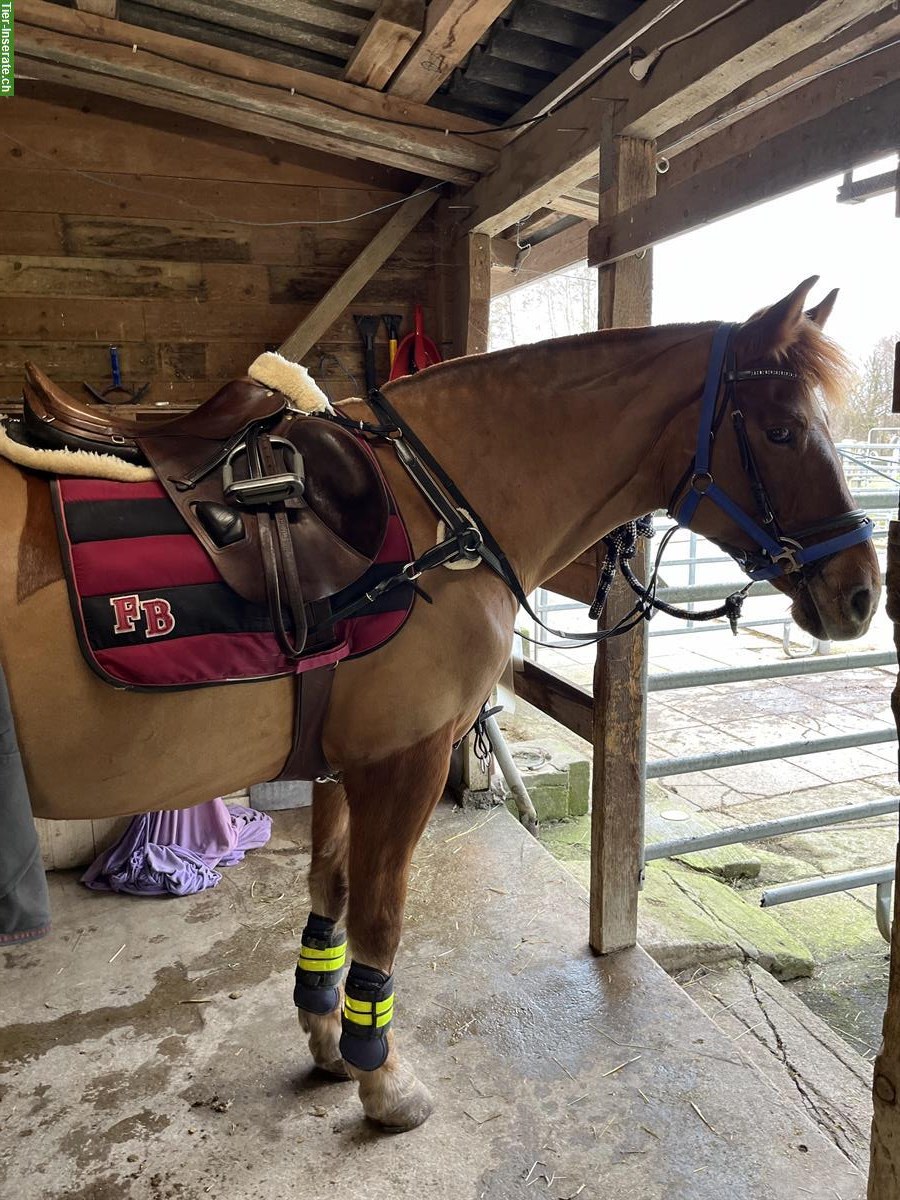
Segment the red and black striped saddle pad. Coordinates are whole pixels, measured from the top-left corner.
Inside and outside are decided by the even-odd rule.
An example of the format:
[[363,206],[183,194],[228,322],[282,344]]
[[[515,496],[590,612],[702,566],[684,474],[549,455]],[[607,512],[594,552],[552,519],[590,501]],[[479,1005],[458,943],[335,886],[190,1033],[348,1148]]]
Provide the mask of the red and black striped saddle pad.
[[[267,607],[246,601],[224,582],[211,559],[158,482],[128,483],[59,477],[51,482],[63,562],[79,644],[90,667],[108,683],[130,689],[181,689],[287,676],[365,654],[383,645],[403,626],[415,597],[411,585],[392,588],[359,615],[336,622],[326,643],[317,638],[308,655],[295,663],[280,652]],[[337,614],[413,558],[405,527],[390,496],[390,513],[383,545],[370,569],[352,585],[316,606],[316,616],[321,621],[323,603]]]

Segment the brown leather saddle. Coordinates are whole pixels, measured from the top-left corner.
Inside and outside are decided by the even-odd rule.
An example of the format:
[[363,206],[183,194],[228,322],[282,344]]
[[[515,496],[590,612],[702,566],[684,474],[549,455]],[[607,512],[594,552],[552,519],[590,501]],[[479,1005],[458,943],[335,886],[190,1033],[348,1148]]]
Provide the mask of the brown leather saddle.
[[335,422],[294,410],[285,396],[248,378],[234,380],[193,411],[164,421],[142,422],[78,400],[58,387],[34,363],[27,363],[22,423],[6,425],[11,437],[42,448],[89,450],[151,466],[184,520],[209,554],[226,583],[249,602],[268,604],[275,634],[284,653],[294,660],[322,649],[333,640],[329,626],[323,635],[313,633],[325,600],[360,579],[375,560],[387,531],[389,502],[384,482],[370,452],[352,432]]

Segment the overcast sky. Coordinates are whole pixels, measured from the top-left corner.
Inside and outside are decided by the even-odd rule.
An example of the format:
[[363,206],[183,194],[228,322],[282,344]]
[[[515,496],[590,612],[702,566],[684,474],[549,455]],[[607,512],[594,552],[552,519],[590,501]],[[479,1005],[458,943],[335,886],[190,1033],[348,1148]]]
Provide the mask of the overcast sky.
[[[858,204],[837,204],[835,197],[840,178],[808,187],[663,244],[655,248],[653,319],[655,323],[716,319],[742,320],[757,308],[780,298],[806,277],[817,273],[821,279],[812,295],[816,300],[836,285],[842,290],[827,330],[855,359],[863,358],[880,337],[900,332],[900,221],[895,214],[895,197],[889,194]],[[856,172],[856,177],[880,173],[896,165],[896,157]]]

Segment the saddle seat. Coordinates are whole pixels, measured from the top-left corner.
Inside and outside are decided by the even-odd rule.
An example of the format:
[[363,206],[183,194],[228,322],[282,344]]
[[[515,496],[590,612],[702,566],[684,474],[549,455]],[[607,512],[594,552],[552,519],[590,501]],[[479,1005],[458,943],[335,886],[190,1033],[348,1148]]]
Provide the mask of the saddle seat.
[[[19,432],[7,431],[41,448],[97,451],[151,466],[190,529],[207,550],[225,581],[249,602],[273,605],[272,578],[278,574],[282,601],[295,580],[306,604],[329,598],[359,579],[378,555],[387,527],[389,507],[385,485],[371,452],[351,432],[334,422],[294,411],[285,395],[247,377],[232,381],[193,411],[156,422],[143,422],[77,399],[55,384],[39,367],[28,361],[23,394],[23,418]],[[245,445],[261,436],[266,447],[263,501],[238,503],[225,489],[252,473]],[[270,500],[265,475],[281,478],[294,472],[298,474],[294,497]],[[270,550],[267,570],[263,560],[266,529],[259,530],[276,512],[284,535],[276,540],[277,573]]]

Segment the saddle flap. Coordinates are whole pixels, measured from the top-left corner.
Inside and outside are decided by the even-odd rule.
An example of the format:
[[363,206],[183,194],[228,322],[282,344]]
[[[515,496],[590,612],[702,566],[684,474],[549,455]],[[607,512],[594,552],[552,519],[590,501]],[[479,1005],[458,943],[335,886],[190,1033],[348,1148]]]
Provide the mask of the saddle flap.
[[[381,474],[369,450],[351,433],[320,418],[300,416],[290,412],[269,428],[270,437],[290,441],[303,460],[304,490],[302,501],[289,500],[285,505],[303,598],[309,603],[335,594],[359,579],[378,554],[387,528],[389,504]],[[258,524],[252,508],[240,510],[245,535],[222,546],[212,539],[209,520],[203,520],[209,504],[228,506],[224,492],[222,467],[239,439],[234,433],[226,440],[201,435],[173,438],[158,434],[138,441],[168,494],[229,585],[243,597],[257,604],[266,602]],[[218,457],[217,465],[197,479],[198,472]],[[185,487],[183,480],[194,478],[193,486]]]

